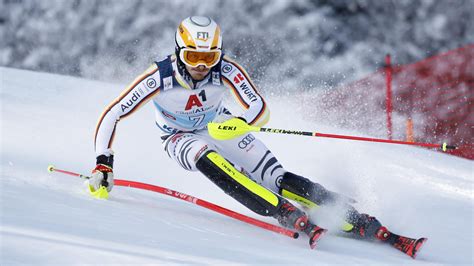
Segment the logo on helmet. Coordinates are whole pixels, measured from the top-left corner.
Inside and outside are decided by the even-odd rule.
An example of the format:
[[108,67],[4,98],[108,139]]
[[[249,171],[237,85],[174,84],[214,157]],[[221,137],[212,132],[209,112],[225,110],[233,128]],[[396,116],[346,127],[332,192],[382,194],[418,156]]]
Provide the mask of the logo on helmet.
[[197,40],[206,41],[209,39],[209,33],[207,32],[197,32],[197,38],[196,38]]

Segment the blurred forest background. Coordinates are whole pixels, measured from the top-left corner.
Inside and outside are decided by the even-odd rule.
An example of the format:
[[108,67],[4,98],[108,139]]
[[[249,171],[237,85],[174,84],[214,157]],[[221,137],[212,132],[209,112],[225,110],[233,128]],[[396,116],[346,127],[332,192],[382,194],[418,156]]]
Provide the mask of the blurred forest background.
[[315,87],[329,87],[361,77],[383,66],[385,53],[392,53],[394,63],[404,64],[417,61],[429,56],[474,42],[474,5],[472,0],[250,0],[209,0],[203,1],[177,0],[0,0],[0,65],[4,66],[79,76],[113,82],[129,82],[156,59],[174,52],[174,33],[180,21],[189,15],[206,15],[215,19],[223,29],[225,51],[246,67],[252,77],[265,88],[292,90],[309,90]]

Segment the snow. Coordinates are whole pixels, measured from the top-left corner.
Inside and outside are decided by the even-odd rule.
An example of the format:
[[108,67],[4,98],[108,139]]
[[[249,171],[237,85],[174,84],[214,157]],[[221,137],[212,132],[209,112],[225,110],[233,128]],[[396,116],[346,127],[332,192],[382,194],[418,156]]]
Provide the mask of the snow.
[[[378,217],[381,222],[394,232],[413,237],[428,237],[428,242],[415,260],[388,246],[348,238],[341,235],[325,210],[310,215],[331,232],[320,240],[317,250],[309,250],[306,238],[293,239],[263,230],[186,202],[147,191],[115,186],[109,200],[97,200],[88,195],[82,180],[57,173],[49,174],[46,170],[48,164],[87,175],[94,166],[93,135],[97,118],[105,106],[118,95],[124,86],[69,77],[0,67],[1,109],[0,265],[32,264],[36,265],[103,264],[208,264],[217,265],[240,264],[296,265],[333,264],[410,264],[415,265],[438,264],[473,264],[473,162],[424,149],[395,145],[265,134],[258,135],[272,150],[287,169],[310,178],[333,190],[356,199],[355,208]],[[154,125],[152,108],[150,104],[131,117],[120,122],[114,144],[116,154],[115,173],[118,178],[139,181],[166,187],[195,196],[252,217],[276,224],[275,220],[256,215],[227,196],[200,174],[186,172],[165,155],[161,147],[158,130]],[[290,112],[299,102],[269,96],[268,103],[273,114],[269,127],[286,128],[341,134],[359,134],[306,121],[303,114]]]

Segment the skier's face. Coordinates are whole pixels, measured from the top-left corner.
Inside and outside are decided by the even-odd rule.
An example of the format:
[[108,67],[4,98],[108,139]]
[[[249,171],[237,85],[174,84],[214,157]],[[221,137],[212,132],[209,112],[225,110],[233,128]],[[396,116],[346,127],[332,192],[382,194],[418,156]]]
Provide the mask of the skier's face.
[[210,68],[208,68],[202,65],[200,65],[196,67],[192,67],[185,65],[186,69],[194,80],[200,81],[204,79],[208,74],[210,72]]

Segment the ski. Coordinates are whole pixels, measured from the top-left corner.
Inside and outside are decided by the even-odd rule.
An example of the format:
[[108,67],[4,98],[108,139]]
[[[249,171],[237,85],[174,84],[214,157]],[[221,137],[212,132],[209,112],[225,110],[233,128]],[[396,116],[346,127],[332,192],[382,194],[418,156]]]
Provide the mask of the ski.
[[310,229],[308,233],[309,239],[309,244],[311,249],[315,249],[318,241],[328,230],[315,225],[313,225],[311,229]]
[[415,259],[418,253],[424,244],[428,239],[424,237],[417,239],[411,238],[395,234],[391,232],[384,227],[381,227],[378,231],[376,237],[381,240],[389,244],[395,248],[406,254],[414,259]]
[[424,244],[427,240],[427,238],[412,239],[407,237],[399,236],[398,241],[393,244],[392,245],[392,246],[408,255],[414,259],[415,259],[418,253]]

